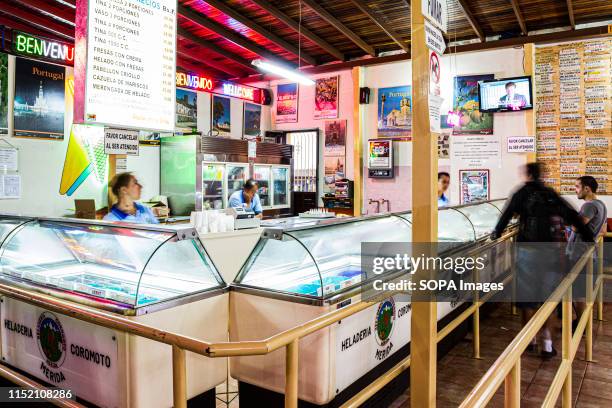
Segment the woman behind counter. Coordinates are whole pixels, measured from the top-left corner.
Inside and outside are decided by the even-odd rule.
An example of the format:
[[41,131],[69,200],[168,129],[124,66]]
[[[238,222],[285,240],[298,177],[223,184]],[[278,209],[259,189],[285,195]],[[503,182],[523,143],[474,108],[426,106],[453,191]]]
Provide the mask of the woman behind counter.
[[111,190],[117,199],[117,203],[110,208],[109,212],[104,218],[104,220],[134,223],[153,224],[159,224],[158,220],[149,208],[137,202],[141,196],[142,186],[133,174],[127,172],[116,175],[110,183]]

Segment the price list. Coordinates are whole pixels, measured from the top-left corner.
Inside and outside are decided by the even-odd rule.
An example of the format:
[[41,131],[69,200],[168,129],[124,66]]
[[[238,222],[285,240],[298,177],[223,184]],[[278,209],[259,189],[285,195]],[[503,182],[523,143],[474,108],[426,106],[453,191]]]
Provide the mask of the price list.
[[88,16],[86,89],[85,102],[85,121],[92,123],[99,123],[119,127],[163,131],[173,131],[175,120],[176,17],[176,0],[89,0]]
[[590,175],[596,178],[599,183],[598,194],[612,194],[612,39],[602,39],[540,48],[536,50],[536,93],[537,160],[544,165],[544,180],[564,194],[573,194],[576,177]]

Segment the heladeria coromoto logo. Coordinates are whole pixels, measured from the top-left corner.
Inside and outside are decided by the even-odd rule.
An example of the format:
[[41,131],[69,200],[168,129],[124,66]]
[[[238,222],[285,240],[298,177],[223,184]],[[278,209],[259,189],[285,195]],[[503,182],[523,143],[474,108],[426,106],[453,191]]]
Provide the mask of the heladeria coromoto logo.
[[39,317],[37,325],[37,343],[41,354],[45,357],[47,365],[54,368],[59,368],[64,362],[66,355],[66,337],[62,326],[59,320],[53,313],[47,312],[43,312]]
[[386,345],[390,340],[391,334],[392,334],[395,317],[395,303],[393,298],[383,301],[379,306],[376,314],[375,327],[377,342],[381,347]]

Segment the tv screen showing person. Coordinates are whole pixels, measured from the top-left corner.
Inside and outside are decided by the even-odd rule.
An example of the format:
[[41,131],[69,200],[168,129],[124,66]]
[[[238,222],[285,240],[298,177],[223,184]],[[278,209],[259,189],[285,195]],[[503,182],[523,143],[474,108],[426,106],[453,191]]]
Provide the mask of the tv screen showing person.
[[527,105],[527,98],[523,95],[515,91],[517,87],[515,82],[510,81],[505,84],[505,90],[506,94],[499,99],[499,108],[506,108],[510,110],[519,110]]
[[529,77],[522,77],[520,78],[513,78],[490,81],[483,81],[479,82],[479,94],[480,110],[485,112],[506,111],[516,111],[532,108],[530,82]]

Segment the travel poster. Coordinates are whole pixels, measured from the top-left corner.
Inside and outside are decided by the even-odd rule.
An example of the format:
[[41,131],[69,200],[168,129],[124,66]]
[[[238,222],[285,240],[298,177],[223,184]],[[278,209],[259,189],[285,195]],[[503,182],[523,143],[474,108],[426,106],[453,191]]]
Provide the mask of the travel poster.
[[231,102],[230,98],[213,95],[212,98],[212,136],[220,136],[229,137],[231,132]]
[[338,118],[338,94],[339,76],[334,76],[332,77],[316,79],[315,90],[315,106],[314,119],[333,119]]
[[15,136],[48,139],[62,140],[64,136],[65,88],[65,67],[22,58],[16,58],[15,77],[14,122]]
[[377,121],[378,137],[385,138],[409,138],[411,135],[411,117],[412,107],[411,86],[396,86],[398,87],[382,88],[378,89],[378,116]]
[[276,109],[276,123],[297,123],[298,119],[298,91],[299,87],[297,83],[292,83],[288,84],[280,84],[277,86]]
[[486,75],[456,76],[454,82],[453,111],[459,113],[460,117],[459,125],[453,128],[453,135],[489,135],[493,134],[493,113],[480,113],[479,106],[478,81],[494,79],[494,74],[488,74]]

